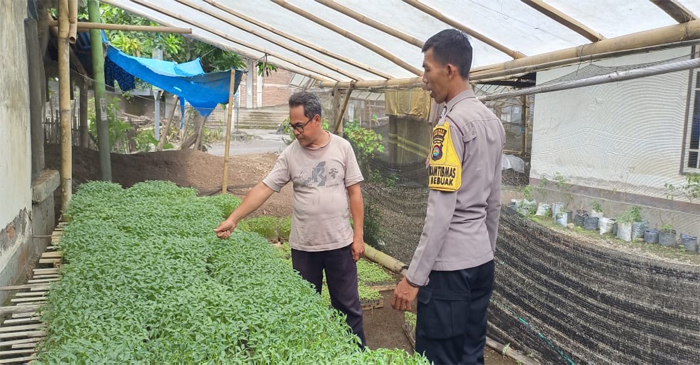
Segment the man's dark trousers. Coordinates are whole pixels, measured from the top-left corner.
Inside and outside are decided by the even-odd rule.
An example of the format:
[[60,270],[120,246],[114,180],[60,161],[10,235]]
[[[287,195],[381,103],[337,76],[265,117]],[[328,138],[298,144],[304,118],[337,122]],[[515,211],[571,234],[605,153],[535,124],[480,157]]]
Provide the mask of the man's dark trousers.
[[362,348],[366,345],[362,319],[362,310],[358,292],[357,267],[352,255],[350,245],[335,250],[316,252],[309,252],[292,250],[292,258],[293,268],[299,272],[303,278],[314,285],[318,293],[321,293],[322,285],[322,275],[324,268],[332,306],[346,315],[347,323],[362,342]]
[[487,319],[487,311],[494,281],[494,263],[491,261],[478,267],[454,271],[431,271],[428,285],[420,288],[417,297],[416,352],[424,354],[433,364],[483,364]]

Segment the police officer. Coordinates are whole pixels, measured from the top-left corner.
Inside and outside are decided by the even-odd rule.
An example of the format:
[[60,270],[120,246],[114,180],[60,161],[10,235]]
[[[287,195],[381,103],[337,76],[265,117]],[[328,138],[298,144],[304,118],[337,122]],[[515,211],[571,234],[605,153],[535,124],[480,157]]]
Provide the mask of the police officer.
[[500,189],[502,152],[505,141],[505,132],[499,119],[477,99],[468,82],[472,58],[472,48],[466,35],[458,30],[451,29],[442,31],[428,39],[423,48],[424,86],[436,103],[445,103],[441,118],[433,130],[428,160],[430,192],[424,229],[405,278],[398,284],[392,299],[393,308],[405,311],[410,310],[413,302],[417,297],[416,350],[436,364],[483,364],[488,306],[494,282],[494,257],[501,203]]

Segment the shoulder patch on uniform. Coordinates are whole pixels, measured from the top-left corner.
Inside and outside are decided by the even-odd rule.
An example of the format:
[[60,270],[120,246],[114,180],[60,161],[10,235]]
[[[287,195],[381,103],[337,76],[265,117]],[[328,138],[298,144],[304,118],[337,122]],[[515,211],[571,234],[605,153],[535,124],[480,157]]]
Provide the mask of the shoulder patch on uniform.
[[431,157],[429,163],[429,188],[433,190],[452,192],[458,190],[461,186],[462,167],[461,162],[455,150],[448,120],[444,123],[433,128],[432,139]]

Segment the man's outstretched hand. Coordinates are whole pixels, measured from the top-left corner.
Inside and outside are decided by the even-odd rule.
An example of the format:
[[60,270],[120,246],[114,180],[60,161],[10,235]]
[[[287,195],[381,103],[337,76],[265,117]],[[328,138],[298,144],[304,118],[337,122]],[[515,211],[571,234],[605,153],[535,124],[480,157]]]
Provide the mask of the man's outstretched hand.
[[218,227],[213,230],[216,234],[218,238],[223,239],[228,239],[233,231],[236,228],[237,224],[231,220],[227,219],[220,223]]

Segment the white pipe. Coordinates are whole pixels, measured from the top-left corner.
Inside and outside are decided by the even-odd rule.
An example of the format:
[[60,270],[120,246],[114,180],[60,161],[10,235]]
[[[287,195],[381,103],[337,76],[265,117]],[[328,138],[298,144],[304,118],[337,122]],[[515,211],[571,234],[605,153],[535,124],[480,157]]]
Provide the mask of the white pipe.
[[570,89],[628,80],[691,69],[700,67],[700,58],[664,64],[625,71],[616,72],[573,81],[566,81],[526,88],[514,91],[478,97],[480,101],[488,101],[505,98],[511,98],[519,96],[550,92]]

